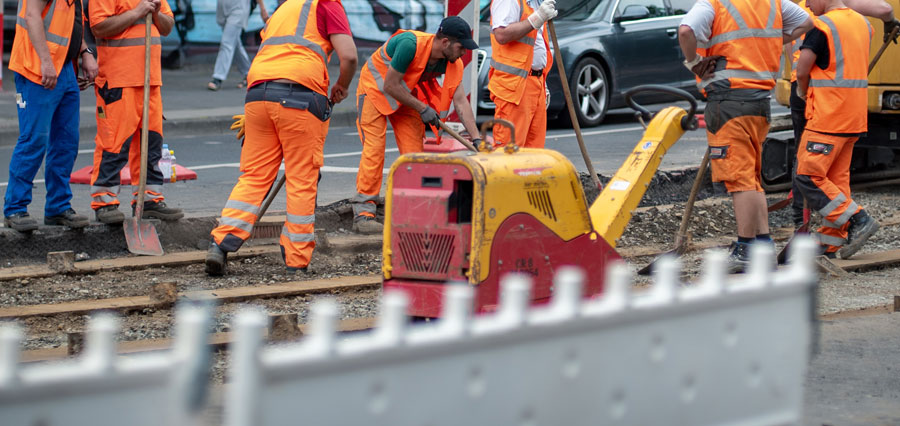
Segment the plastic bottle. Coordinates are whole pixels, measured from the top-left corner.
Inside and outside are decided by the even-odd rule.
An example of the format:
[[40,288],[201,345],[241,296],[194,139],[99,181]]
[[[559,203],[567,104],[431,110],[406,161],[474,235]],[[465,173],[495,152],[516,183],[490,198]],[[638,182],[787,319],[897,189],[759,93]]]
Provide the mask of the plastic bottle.
[[170,177],[172,183],[176,182],[177,175],[176,168],[176,158],[174,154],[174,150],[170,150],[169,153],[169,158],[171,163],[170,172]]
[[163,144],[162,150],[162,154],[161,158],[158,163],[159,169],[163,176],[164,181],[170,180],[173,164],[173,160],[171,156],[170,151],[167,144]]

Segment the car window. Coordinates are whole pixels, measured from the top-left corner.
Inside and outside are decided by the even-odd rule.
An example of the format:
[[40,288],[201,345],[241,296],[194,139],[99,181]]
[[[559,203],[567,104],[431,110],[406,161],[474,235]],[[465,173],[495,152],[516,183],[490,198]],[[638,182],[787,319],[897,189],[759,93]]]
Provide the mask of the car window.
[[695,2],[695,0],[668,0],[672,16],[673,15],[683,15],[688,12]]
[[649,18],[669,16],[668,10],[663,0],[620,0],[617,7],[615,16],[622,15],[625,10],[630,6],[644,6],[649,10],[650,14]]

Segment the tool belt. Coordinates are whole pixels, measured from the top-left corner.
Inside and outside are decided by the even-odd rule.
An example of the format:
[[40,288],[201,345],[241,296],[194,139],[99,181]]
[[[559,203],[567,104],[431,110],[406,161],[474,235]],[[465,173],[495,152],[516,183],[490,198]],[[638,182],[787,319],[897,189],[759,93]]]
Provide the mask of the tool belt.
[[277,82],[266,82],[254,86],[249,89],[245,98],[245,103],[260,101],[276,102],[287,108],[306,110],[323,122],[328,120],[332,112],[332,105],[328,98],[300,84],[293,84]]

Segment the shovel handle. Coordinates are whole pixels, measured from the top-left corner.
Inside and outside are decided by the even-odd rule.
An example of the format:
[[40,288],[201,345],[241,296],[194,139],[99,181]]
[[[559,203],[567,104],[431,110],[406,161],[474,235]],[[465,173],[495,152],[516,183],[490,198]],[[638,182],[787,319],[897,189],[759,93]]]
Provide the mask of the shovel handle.
[[888,46],[895,37],[897,37],[898,31],[900,31],[900,27],[895,27],[891,32],[887,40],[883,44],[872,60],[868,68],[868,73],[871,73],[874,68],[882,55]]
[[150,77],[151,51],[151,36],[152,14],[147,13],[145,20],[145,57],[143,95],[142,127],[141,134],[140,169],[139,184],[137,198],[137,203],[135,207],[134,214],[139,222],[142,218],[145,196],[148,155],[148,139],[149,131],[148,127],[149,115],[149,99]]
[[477,152],[477,149],[468,141],[448,126],[442,121],[438,121],[441,129],[451,135],[455,139],[472,151]]
[[675,250],[680,251],[687,237],[687,231],[695,201],[699,192],[699,190],[706,172],[709,166],[709,149],[707,148],[696,175],[689,195],[675,241]]

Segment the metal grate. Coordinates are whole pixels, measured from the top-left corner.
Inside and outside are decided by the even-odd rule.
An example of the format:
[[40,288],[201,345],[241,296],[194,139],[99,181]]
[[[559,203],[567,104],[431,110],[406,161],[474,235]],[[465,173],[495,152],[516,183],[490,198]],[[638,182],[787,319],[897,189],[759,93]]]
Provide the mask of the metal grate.
[[549,218],[557,222],[557,217],[550,198],[548,190],[534,190],[527,193],[529,202],[532,206],[540,211]]
[[455,235],[443,234],[436,234],[413,232],[398,232],[399,239],[398,244],[403,261],[410,272],[441,274],[447,273],[455,244]]

